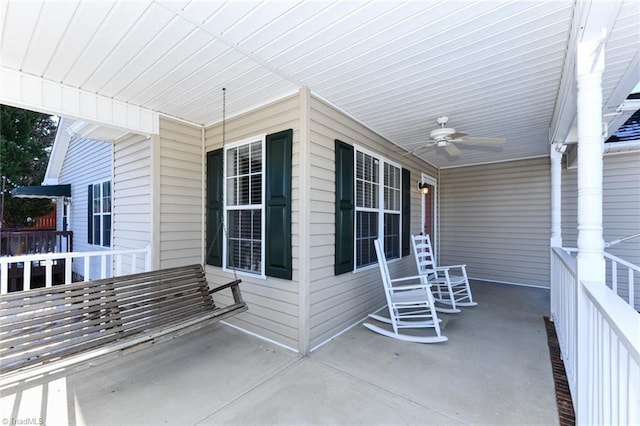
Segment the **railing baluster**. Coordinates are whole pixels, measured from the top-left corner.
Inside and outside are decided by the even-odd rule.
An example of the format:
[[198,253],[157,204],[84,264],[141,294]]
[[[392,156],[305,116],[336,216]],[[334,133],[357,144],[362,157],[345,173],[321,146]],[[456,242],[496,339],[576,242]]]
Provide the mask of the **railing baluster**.
[[0,294],[7,294],[8,292],[8,263],[1,263],[0,266]]
[[73,262],[71,257],[66,257],[64,261],[65,263],[65,284],[68,284],[72,282],[72,268]]
[[100,258],[100,264],[101,266],[100,271],[100,275],[101,279],[103,279],[107,277],[106,270],[106,257],[105,255],[101,255]]
[[115,275],[118,276],[122,275],[122,255],[118,254],[114,256],[116,257],[115,261]]
[[634,271],[630,268],[628,271],[628,302],[631,307],[635,307],[635,296],[634,291],[635,293],[634,282]]
[[87,254],[87,256],[84,256],[83,269],[83,273],[84,281],[89,281],[90,279],[90,258]]
[[31,289],[31,272],[32,262],[30,261],[27,261],[23,262],[23,291],[27,291]]

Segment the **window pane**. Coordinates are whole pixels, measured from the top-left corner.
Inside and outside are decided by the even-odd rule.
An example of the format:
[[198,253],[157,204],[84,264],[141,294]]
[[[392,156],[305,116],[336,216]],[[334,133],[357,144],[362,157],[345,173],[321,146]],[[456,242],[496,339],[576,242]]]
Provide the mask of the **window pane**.
[[356,217],[356,267],[360,267],[376,263],[376,257],[373,242],[378,236],[377,230],[378,228],[378,212],[372,212],[358,211]]
[[93,218],[93,244],[98,245],[100,245],[101,237],[101,223],[100,216],[98,215],[94,215]]
[[228,260],[227,264],[229,268],[257,273],[261,272],[262,239],[261,236],[261,209],[253,210],[236,210],[228,212],[228,223],[229,223],[227,247]]
[[262,172],[262,146],[261,142],[255,142],[251,144],[251,168],[250,172],[253,174]]
[[106,247],[109,247],[111,242],[111,215],[104,215],[102,216],[103,220],[103,236],[102,245]]
[[387,259],[400,258],[400,221],[401,217],[400,214],[390,213],[386,213],[384,216],[384,248]]
[[240,176],[238,183],[238,200],[237,205],[248,205],[250,199],[249,194],[250,196],[250,189],[249,187],[250,179],[248,175],[246,176]]

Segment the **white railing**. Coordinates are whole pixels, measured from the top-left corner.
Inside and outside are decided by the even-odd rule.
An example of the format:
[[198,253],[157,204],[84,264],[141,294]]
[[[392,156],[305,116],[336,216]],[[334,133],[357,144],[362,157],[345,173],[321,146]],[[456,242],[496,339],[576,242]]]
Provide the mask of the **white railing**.
[[[62,283],[67,284],[73,281],[74,262],[78,275],[82,276],[84,281],[89,281],[91,277],[105,278],[111,276],[115,276],[151,270],[151,251],[149,246],[139,249],[128,249],[107,251],[48,253],[0,257],[0,294],[8,293],[10,279],[19,279],[22,284],[22,291],[31,290],[32,276],[32,269],[42,270],[45,287],[51,287],[54,283],[54,269],[60,269],[63,275]],[[99,259],[100,266],[97,274],[91,272],[92,263],[91,259]]]
[[[604,256],[608,263],[608,271],[611,277],[611,289],[617,294],[627,301],[628,304],[632,307],[636,307],[635,288],[635,276],[640,276],[640,267],[608,253],[604,251]],[[625,299],[624,289],[619,287],[618,273],[620,268],[627,268],[626,275],[627,293]]]
[[556,329],[575,410],[577,424],[640,424],[640,314],[608,287],[597,283],[577,281],[576,260],[566,251],[560,248],[552,248],[551,314]]
[[553,248],[551,260],[552,281],[550,290],[551,310],[551,318],[554,323],[561,353],[563,359],[569,387],[573,400],[576,393],[576,366],[577,354],[576,350],[577,340],[577,312],[576,308],[577,302],[577,270],[576,259],[565,251],[559,248]]
[[[603,255],[605,259],[606,265],[607,286],[613,290],[616,294],[626,301],[632,307],[637,310],[635,292],[635,286],[636,278],[640,276],[640,267],[604,251]],[[572,254],[577,253],[578,249],[573,247],[565,247],[564,251]],[[619,279],[620,275],[625,278]]]

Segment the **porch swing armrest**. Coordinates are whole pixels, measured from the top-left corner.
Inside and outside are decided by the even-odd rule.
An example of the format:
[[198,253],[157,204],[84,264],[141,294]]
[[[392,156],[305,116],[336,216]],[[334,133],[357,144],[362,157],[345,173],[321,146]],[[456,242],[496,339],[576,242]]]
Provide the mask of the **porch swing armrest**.
[[231,282],[221,285],[209,290],[209,295],[218,292],[227,288],[231,288],[232,293],[235,303],[244,303],[239,289],[239,285],[241,282],[240,278]]

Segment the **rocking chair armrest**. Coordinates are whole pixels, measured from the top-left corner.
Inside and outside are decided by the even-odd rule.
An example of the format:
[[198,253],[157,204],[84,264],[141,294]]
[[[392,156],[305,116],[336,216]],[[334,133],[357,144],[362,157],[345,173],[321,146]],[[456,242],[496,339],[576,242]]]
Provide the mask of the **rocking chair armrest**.
[[419,289],[423,289],[423,290],[431,286],[430,284],[423,284],[407,285],[397,286],[393,286],[392,289],[395,293],[395,291],[414,290]]
[[435,268],[434,269],[438,271],[442,271],[446,270],[459,268],[464,269],[466,268],[466,264],[461,264],[457,265],[453,265],[439,266]]
[[403,281],[414,280],[418,280],[416,279],[422,280],[426,280],[426,276],[424,275],[414,275],[416,276],[411,276],[396,278],[390,280],[391,283]]

